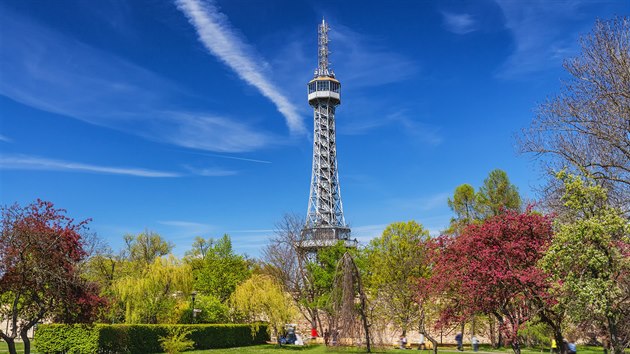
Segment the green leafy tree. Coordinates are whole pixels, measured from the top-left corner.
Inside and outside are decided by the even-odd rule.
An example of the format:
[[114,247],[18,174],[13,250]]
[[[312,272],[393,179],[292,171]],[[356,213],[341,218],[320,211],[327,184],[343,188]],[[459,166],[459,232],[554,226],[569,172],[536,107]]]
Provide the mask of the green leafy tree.
[[453,197],[448,199],[448,207],[455,213],[455,217],[451,219],[451,224],[447,232],[450,234],[460,232],[462,228],[478,219],[477,206],[477,194],[474,189],[474,187],[469,184],[463,184],[455,188]]
[[160,235],[151,231],[146,231],[134,236],[129,234],[124,236],[124,239],[126,247],[124,254],[129,261],[145,265],[149,265],[157,258],[169,254],[173,248],[173,244],[164,240]]
[[607,202],[607,191],[593,181],[568,174],[563,171],[557,175],[564,184],[565,194],[563,198],[565,206],[570,214],[569,221],[557,224],[557,232],[541,263],[542,268],[547,271],[556,282],[556,289],[559,301],[563,304],[575,322],[588,321],[597,323],[607,334],[615,354],[622,354],[624,349],[630,344],[630,223],[620,210],[609,206]]
[[211,251],[214,245],[215,241],[212,237],[206,239],[197,235],[191,247],[191,249],[185,253],[184,261],[191,265],[193,272],[196,276],[199,271],[203,268],[206,257]]
[[[313,307],[331,314],[333,310],[330,301],[330,293],[333,287],[339,261],[349,249],[345,245],[344,241],[338,241],[335,245],[321,249],[317,253],[315,259],[308,261],[306,266],[314,291],[315,296],[312,304],[308,304]],[[353,255],[357,253],[355,248]]]
[[281,285],[274,279],[267,275],[256,274],[238,286],[235,290],[231,297],[231,303],[235,309],[245,315],[249,323],[253,325],[253,333],[257,332],[261,321],[269,323],[268,330],[277,337],[279,332],[283,328],[286,323],[290,323],[294,321],[299,313],[290,296],[284,292]]
[[190,294],[192,287],[192,275],[190,266],[182,263],[173,256],[163,258],[158,257],[148,266],[136,274],[131,274],[114,281],[113,290],[116,296],[125,305],[125,322],[130,323],[155,323],[168,322],[178,302],[177,294]]
[[370,264],[370,270],[365,278],[365,283],[380,315],[384,317],[403,331],[409,330],[413,323],[417,323],[420,315],[417,299],[417,280],[427,275],[425,242],[429,237],[429,232],[421,225],[412,220],[407,222],[399,222],[388,225],[381,236],[374,239],[368,245],[366,250],[368,264]]
[[229,235],[225,235],[216,241],[210,240],[210,245],[207,249],[202,268],[196,272],[195,288],[204,294],[213,296],[217,298],[222,302],[227,301],[237,286],[251,276],[250,262],[242,256],[234,253]]
[[475,205],[481,218],[486,218],[498,215],[507,210],[520,211],[522,202],[516,186],[511,183],[507,175],[503,170],[497,169],[491,171],[476,195],[476,201]]
[[178,304],[177,319],[172,322],[181,323],[226,323],[230,321],[230,307],[226,304],[222,302],[217,298],[211,295],[197,294],[195,300],[195,309],[200,310],[195,316],[193,321],[192,303],[189,301],[183,302]]

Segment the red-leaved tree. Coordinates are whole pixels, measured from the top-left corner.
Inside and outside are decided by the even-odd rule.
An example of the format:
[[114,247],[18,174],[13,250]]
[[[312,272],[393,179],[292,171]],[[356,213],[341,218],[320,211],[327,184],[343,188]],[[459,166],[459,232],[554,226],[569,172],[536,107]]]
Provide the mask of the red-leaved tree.
[[533,316],[549,310],[553,307],[553,301],[547,292],[549,287],[546,275],[536,266],[552,238],[552,218],[533,212],[529,208],[523,213],[509,211],[486,220],[482,223],[468,225],[459,236],[442,236],[436,240],[433,250],[433,274],[431,280],[432,291],[439,296],[443,306],[439,323],[443,325],[460,322],[474,314],[482,313],[495,317],[499,323],[500,330],[516,354],[520,354],[520,346],[518,332],[522,325]]
[[24,207],[17,205],[2,208],[0,247],[0,319],[8,320],[9,327],[6,333],[0,328],[0,337],[7,342],[11,354],[16,354],[15,339],[19,336],[24,341],[24,354],[30,353],[30,343],[27,333],[36,323],[46,320],[75,323],[92,321],[96,311],[103,303],[96,288],[82,279],[78,273],[77,266],[87,255],[83,246],[82,232],[86,229],[87,220],[79,222],[65,216],[65,210],[55,209],[52,203],[39,200]]

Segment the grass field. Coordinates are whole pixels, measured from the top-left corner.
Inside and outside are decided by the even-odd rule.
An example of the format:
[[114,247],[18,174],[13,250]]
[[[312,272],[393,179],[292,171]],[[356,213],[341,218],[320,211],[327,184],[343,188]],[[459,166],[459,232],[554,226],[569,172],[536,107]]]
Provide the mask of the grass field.
[[[2,340],[0,340],[0,354],[4,354],[8,353],[8,348],[6,343]],[[16,342],[16,348],[19,354],[23,352],[23,344],[20,342]],[[36,352],[31,342],[31,354],[38,354],[37,350]]]
[[[357,348],[328,348],[322,345],[315,345],[306,347],[286,346],[280,348],[274,345],[259,345],[255,346],[224,349],[218,349],[198,351],[187,351],[186,354],[287,354],[339,354],[364,353],[364,350]],[[602,347],[592,347],[578,346],[578,354],[603,354]],[[500,353],[511,354],[512,352],[509,348],[505,348],[497,350],[482,346],[477,354],[496,354]],[[374,348],[373,353],[399,353],[408,352],[399,349],[387,348]],[[526,348],[522,350],[522,354],[546,354],[550,352],[546,350]],[[449,354],[460,353],[451,347],[439,348],[439,353]],[[0,340],[0,354],[4,354],[8,353],[7,344]],[[431,354],[432,352],[427,350],[421,351],[413,350],[409,350],[408,353],[414,353]],[[23,352],[23,347],[22,343],[16,343],[18,351],[18,353]],[[467,347],[464,353],[473,354],[474,352]],[[38,354],[33,347],[31,353]]]
[[[329,348],[320,345],[316,346],[302,347],[287,346],[280,348],[274,345],[258,345],[258,346],[224,349],[219,349],[200,351],[195,351],[185,352],[188,354],[232,354],[240,353],[245,354],[290,354],[294,353],[313,354],[335,354],[364,353],[364,349],[352,348]],[[405,351],[388,347],[389,348],[374,348],[373,353],[402,353],[406,352],[413,353],[431,354],[433,352],[426,350],[422,351],[414,350]],[[511,354],[512,350],[508,348],[504,348],[498,350],[482,347],[477,354],[495,354],[500,353]],[[584,347],[578,346],[578,354],[603,354],[602,348],[592,347]],[[530,349],[522,349],[522,354],[547,354],[550,350]],[[460,353],[454,348],[447,347],[438,349],[439,353],[451,354]],[[472,350],[466,349],[464,353],[473,354]]]

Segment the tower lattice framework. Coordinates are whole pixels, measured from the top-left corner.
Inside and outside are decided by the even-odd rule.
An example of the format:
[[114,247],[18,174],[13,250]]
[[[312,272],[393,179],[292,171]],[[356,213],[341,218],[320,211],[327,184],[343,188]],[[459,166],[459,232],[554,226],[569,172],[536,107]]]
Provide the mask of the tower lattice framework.
[[333,245],[340,240],[345,240],[349,245],[353,245],[349,240],[350,230],[344,219],[339,180],[337,162],[335,115],[335,109],[341,103],[340,96],[341,83],[336,79],[329,63],[328,36],[329,27],[323,19],[318,31],[318,65],[313,78],[308,84],[308,101],[314,110],[313,159],[311,183],[307,215],[302,234],[301,248],[306,251],[315,251],[321,248]]

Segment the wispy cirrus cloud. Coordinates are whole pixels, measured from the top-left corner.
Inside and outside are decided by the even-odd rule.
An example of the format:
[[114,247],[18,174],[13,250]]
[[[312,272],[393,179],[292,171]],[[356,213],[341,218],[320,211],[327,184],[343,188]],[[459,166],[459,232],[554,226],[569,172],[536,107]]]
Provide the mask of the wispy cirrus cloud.
[[477,28],[477,22],[471,14],[463,13],[458,13],[446,12],[442,12],[445,28],[452,33],[463,35],[475,31]]
[[4,169],[21,170],[36,170],[59,171],[86,172],[91,173],[120,175],[140,177],[161,178],[169,178],[182,176],[181,174],[174,172],[160,171],[141,168],[104,166],[76,162],[23,155],[2,155],[0,158],[0,167]]
[[206,167],[202,168],[194,167],[186,165],[187,166],[183,166],[190,172],[195,175],[201,176],[212,177],[230,176],[238,174],[237,171],[220,168],[214,167]]
[[441,145],[443,138],[439,128],[431,124],[423,123],[419,118],[413,118],[404,110],[400,110],[395,112],[388,114],[383,117],[378,115],[376,119],[363,119],[360,121],[353,120],[350,124],[343,125],[339,130],[340,134],[351,135],[362,135],[387,125],[396,125],[400,127],[403,133],[427,145],[434,146]]
[[13,142],[11,141],[13,140],[4,135],[0,134],[0,141],[2,142],[9,143]]
[[0,32],[10,34],[3,37],[0,46],[0,66],[2,73],[0,84],[0,94],[13,100],[37,109],[78,119],[89,123],[114,129],[155,141],[196,149],[219,152],[245,152],[263,148],[280,140],[258,127],[254,127],[243,118],[235,119],[204,111],[182,111],[169,103],[193,96],[173,83],[154,73],[111,54],[85,44],[45,27],[7,9],[0,7]]
[[179,10],[184,14],[195,29],[199,39],[209,52],[233,70],[242,79],[259,90],[262,95],[266,97],[275,104],[279,112],[285,117],[287,125],[292,133],[305,133],[304,125],[296,107],[286,96],[279,91],[279,86],[268,79],[269,75],[264,70],[265,65],[261,65],[259,56],[254,56],[254,49],[242,40],[223,13],[221,13],[211,1],[197,0],[176,0],[175,2]]
[[581,14],[586,11],[585,6],[595,6],[593,2],[583,1],[564,0],[556,1],[532,0],[525,3],[517,1],[503,0],[496,0],[505,17],[505,25],[512,33],[515,44],[515,49],[496,73],[499,78],[514,78],[525,77],[529,74],[555,67],[559,68],[563,59],[575,52],[577,43],[578,33],[582,30],[588,30],[588,28],[581,28]]
[[431,195],[416,197],[393,198],[386,203],[400,209],[413,210],[418,210],[424,212],[432,211],[441,209],[447,207],[447,199],[451,194],[447,192],[442,192]]
[[206,234],[214,230],[216,228],[212,225],[198,222],[177,220],[165,220],[163,221],[157,221],[158,224],[166,226],[170,228],[170,232],[169,233],[178,238],[182,237],[186,237],[201,236]]
[[382,235],[383,230],[387,227],[387,224],[375,224],[373,225],[364,225],[356,227],[352,227],[351,230],[352,232],[351,237],[355,239],[364,245],[368,243],[373,239]]
[[[419,69],[418,62],[393,50],[377,39],[356,31],[339,23],[331,25],[330,37],[333,45],[344,49],[333,53],[331,60],[333,68],[338,72],[343,72],[342,81],[348,83],[354,88],[371,87],[406,80],[418,73]],[[381,75],[377,73],[386,73],[386,75]]]

